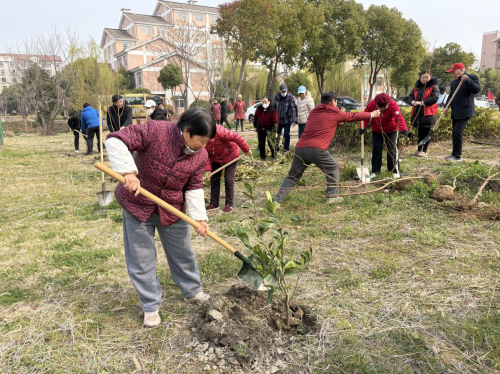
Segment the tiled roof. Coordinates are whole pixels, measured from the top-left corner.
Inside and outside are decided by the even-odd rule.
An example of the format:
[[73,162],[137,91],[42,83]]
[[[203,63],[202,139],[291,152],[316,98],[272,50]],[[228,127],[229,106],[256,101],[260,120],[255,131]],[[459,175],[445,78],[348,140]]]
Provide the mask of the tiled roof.
[[180,9],[188,11],[198,12],[205,13],[219,13],[218,8],[216,7],[212,7],[195,5],[189,4],[170,1],[160,1],[162,4],[170,8],[175,9]]
[[112,29],[106,28],[104,29],[112,38],[117,39],[137,40],[136,39],[126,31],[125,30],[117,29]]
[[8,57],[12,58],[17,61],[26,61],[30,59],[35,57],[36,58],[40,61],[49,62],[53,62],[55,59],[55,62],[62,62],[62,60],[60,56],[47,55],[38,55],[20,54],[16,54],[0,53],[0,58],[3,57]]
[[136,22],[148,23],[153,24],[168,25],[169,23],[159,16],[144,15],[140,14],[128,13],[124,13],[124,16],[128,17],[131,21]]

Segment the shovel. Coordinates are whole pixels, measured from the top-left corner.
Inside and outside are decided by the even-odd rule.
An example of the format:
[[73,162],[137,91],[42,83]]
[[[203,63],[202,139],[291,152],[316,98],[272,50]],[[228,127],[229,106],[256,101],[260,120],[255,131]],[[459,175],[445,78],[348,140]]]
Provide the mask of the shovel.
[[418,146],[421,146],[425,144],[431,137],[434,133],[438,126],[441,120],[444,116],[446,114],[445,112],[449,107],[456,95],[462,85],[463,81],[461,80],[458,86],[453,95],[450,99],[448,103],[442,113],[440,117],[428,135],[418,143]]
[[[270,275],[264,277],[257,273],[256,269],[249,259],[230,245],[220,238],[214,233],[210,231],[207,231],[207,235],[223,246],[236,257],[242,261],[243,265],[237,275],[243,281],[260,291],[266,291],[269,289],[266,285],[273,285],[275,282]],[[140,190],[140,194],[191,225],[196,229],[201,226],[199,223],[153,194],[142,188]],[[97,162],[94,166],[123,184],[125,183],[125,178],[106,166],[102,163]]]
[[[98,202],[100,206],[106,206],[111,203],[113,199],[111,191],[106,191],[105,184],[105,179],[104,172],[102,172],[102,179],[101,177],[102,185],[102,191],[97,193]],[[103,146],[102,135],[103,137],[102,130],[102,118],[101,107],[100,102],[98,107],[99,113],[99,131],[100,137],[99,135],[100,149],[100,159],[102,165],[103,163]]]
[[207,179],[221,171],[230,165],[236,162],[241,159],[246,155],[244,154],[241,155],[235,159],[229,162],[213,172],[212,172],[208,175],[206,179]]
[[[363,183],[371,182],[369,181],[371,180],[370,173],[368,167],[364,166],[364,132],[361,136],[361,155],[360,166],[356,168],[359,180]],[[364,129],[364,121],[362,121],[361,124],[361,129]]]
[[80,131],[73,129],[73,131],[78,133],[80,134],[86,139],[88,138],[86,134],[81,131]]

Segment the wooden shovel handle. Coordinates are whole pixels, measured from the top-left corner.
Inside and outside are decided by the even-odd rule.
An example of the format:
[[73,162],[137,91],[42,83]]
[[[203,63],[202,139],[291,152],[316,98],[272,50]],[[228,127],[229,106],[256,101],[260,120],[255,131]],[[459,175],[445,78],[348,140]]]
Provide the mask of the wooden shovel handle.
[[[169,204],[163,200],[141,187],[140,194],[168,211],[191,225],[196,229],[201,226],[199,223],[180,211]],[[121,175],[99,162],[95,162],[94,166],[103,172],[107,174],[123,184],[125,183],[125,178]],[[207,235],[220,244],[233,254],[238,251],[223,240],[214,233],[210,231],[207,231]]]
[[213,172],[212,172],[208,175],[207,179],[226,168],[227,167],[232,164],[243,158],[246,155],[244,154],[243,154],[226,164],[221,167]]

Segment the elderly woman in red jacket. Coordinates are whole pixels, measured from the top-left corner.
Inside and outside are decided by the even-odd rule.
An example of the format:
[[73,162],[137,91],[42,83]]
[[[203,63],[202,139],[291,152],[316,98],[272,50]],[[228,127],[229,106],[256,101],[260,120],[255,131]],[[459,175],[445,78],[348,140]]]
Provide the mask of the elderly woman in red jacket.
[[214,99],[210,109],[213,117],[217,125],[220,125],[221,117],[221,106],[222,105],[218,104],[217,99]]
[[242,99],[242,95],[238,95],[237,101],[234,104],[234,117],[235,121],[236,131],[238,131],[238,125],[241,124],[241,130],[243,133],[244,129],[243,124],[245,119],[245,115],[246,107],[245,103]]
[[[251,156],[252,153],[246,141],[238,134],[227,129],[220,125],[217,125],[216,136],[207,143],[206,148],[209,158],[205,166],[206,175],[213,170],[217,170],[222,166],[232,161],[240,155],[240,147],[246,156]],[[226,198],[224,212],[229,213],[233,212],[234,200],[234,183],[237,165],[237,161],[224,169],[225,177],[225,194]],[[210,204],[206,207],[206,211],[219,209],[220,191],[220,183],[222,171],[210,176],[211,190]]]
[[371,122],[372,142],[372,177],[381,172],[382,162],[382,151],[385,143],[387,150],[387,169],[394,174],[394,177],[400,177],[399,164],[399,158],[397,146],[398,134],[400,131],[411,139],[414,139],[414,134],[408,131],[407,125],[399,107],[395,101],[386,93],[381,93],[368,103],[365,112],[372,112],[378,109],[381,113],[379,118],[373,118],[368,122],[364,121],[363,128],[359,128],[362,135]]
[[[200,108],[194,108],[182,113],[178,123],[149,121],[140,126],[129,126],[110,134],[105,142],[112,169],[124,176],[126,183],[117,185],[114,196],[123,208],[123,227],[126,265],[130,278],[139,296],[144,314],[144,324],[148,327],[158,326],[161,322],[159,311],[162,295],[162,291],[156,270],[157,256],[155,242],[155,231],[158,231],[169,265],[172,278],[179,288],[185,300],[206,303],[210,296],[203,292],[199,272],[191,242],[190,225],[139,194],[142,187],[183,212],[188,211],[190,216],[202,225],[195,231],[204,237],[208,229],[203,190],[203,171],[208,158],[205,146],[209,140],[215,136],[216,127],[210,111]],[[130,152],[137,152],[133,158]]]

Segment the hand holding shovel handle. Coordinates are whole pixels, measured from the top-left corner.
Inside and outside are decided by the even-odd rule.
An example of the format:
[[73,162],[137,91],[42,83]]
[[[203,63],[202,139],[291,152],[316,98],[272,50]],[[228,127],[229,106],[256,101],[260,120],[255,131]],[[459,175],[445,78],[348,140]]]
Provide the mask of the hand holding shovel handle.
[[244,157],[245,155],[246,154],[241,154],[241,155],[228,163],[224,165],[218,169],[210,173],[205,179],[207,179],[221,171],[230,165],[238,161]]
[[431,137],[437,128],[440,122],[446,113],[456,95],[461,87],[463,83],[462,79],[457,88],[452,96],[448,102],[441,115],[434,126],[431,130],[431,132],[424,139],[419,142],[418,146],[421,146],[425,144]]

